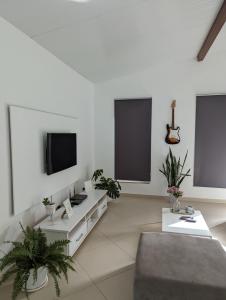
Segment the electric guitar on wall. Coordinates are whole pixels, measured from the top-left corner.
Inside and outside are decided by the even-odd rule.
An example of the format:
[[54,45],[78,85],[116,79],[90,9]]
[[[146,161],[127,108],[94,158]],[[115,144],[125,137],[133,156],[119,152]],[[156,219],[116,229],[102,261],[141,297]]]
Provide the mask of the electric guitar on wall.
[[178,144],[180,141],[180,134],[179,136],[180,127],[177,126],[175,129],[175,114],[176,100],[173,100],[171,105],[172,111],[172,122],[171,127],[168,123],[167,126],[167,134],[165,139],[166,143],[171,144]]

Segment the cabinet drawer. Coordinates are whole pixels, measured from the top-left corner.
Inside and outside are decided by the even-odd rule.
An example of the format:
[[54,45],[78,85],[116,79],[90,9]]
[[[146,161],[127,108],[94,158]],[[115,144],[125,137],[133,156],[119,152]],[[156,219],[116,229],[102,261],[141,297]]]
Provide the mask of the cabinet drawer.
[[70,238],[69,251],[69,255],[72,256],[78,248],[86,236],[87,234],[87,224],[85,221],[74,233]]
[[103,214],[107,209],[107,199],[106,198],[99,204],[98,209],[98,215],[99,217],[103,215]]

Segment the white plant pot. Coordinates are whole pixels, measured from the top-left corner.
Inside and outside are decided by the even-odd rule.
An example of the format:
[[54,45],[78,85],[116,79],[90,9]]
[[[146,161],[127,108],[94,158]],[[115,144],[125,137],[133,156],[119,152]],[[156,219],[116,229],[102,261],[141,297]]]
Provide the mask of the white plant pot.
[[48,282],[47,269],[44,267],[40,267],[37,272],[37,279],[35,282],[33,277],[34,271],[34,269],[32,269],[30,270],[30,274],[27,283],[27,291],[30,292],[34,292],[44,287]]

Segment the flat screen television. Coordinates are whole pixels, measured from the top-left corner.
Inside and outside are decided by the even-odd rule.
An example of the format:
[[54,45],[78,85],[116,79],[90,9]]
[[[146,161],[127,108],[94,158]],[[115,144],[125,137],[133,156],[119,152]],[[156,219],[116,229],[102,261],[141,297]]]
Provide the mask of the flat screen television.
[[47,133],[47,137],[46,158],[46,167],[47,175],[50,175],[57,172],[64,170],[73,166],[77,165],[77,144],[76,133]]

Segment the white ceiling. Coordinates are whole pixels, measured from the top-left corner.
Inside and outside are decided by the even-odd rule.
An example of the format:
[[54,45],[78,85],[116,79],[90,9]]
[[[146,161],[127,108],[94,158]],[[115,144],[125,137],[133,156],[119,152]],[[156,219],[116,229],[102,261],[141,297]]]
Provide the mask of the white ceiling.
[[[224,0],[90,0],[86,2],[79,3],[74,0],[0,0],[0,15],[20,29],[41,45],[87,78],[95,82],[109,79],[141,70],[155,64],[170,60],[194,59],[221,5]],[[226,50],[225,27],[211,50],[212,55]]]

